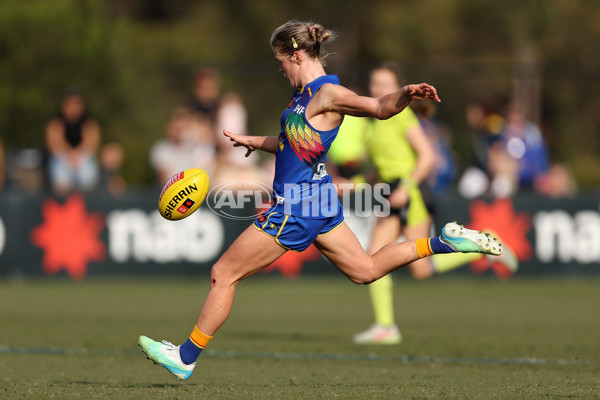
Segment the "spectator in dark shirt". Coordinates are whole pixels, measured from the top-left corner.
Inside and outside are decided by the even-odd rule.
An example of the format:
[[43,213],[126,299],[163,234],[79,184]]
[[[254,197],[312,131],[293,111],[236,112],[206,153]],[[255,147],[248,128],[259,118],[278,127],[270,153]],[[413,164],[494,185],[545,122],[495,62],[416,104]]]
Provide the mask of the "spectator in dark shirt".
[[46,130],[46,142],[50,153],[48,169],[50,184],[55,193],[63,195],[73,190],[89,191],[96,188],[99,180],[99,169],[96,154],[100,141],[100,129],[98,123],[88,116],[85,102],[81,94],[74,91],[68,91],[62,98],[58,115],[47,123]]

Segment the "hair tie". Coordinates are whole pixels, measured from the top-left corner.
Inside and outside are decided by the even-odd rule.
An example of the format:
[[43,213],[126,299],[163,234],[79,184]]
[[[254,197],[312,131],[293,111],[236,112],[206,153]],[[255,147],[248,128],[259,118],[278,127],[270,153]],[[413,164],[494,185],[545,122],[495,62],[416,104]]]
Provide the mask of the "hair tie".
[[292,42],[293,48],[297,49],[298,47],[298,45],[293,36],[292,38]]
[[309,29],[309,32],[312,36],[312,32],[314,28],[314,25],[311,25]]

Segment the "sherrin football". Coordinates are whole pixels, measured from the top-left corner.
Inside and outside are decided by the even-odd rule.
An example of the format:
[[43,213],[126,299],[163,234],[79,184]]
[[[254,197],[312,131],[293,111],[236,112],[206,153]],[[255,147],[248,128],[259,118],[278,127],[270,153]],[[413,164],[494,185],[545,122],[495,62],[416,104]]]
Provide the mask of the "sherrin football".
[[196,168],[192,168],[178,173],[171,177],[164,186],[160,194],[158,201],[158,207],[161,215],[168,220],[179,220],[187,217],[197,210],[204,201],[209,189],[209,178],[204,170]]

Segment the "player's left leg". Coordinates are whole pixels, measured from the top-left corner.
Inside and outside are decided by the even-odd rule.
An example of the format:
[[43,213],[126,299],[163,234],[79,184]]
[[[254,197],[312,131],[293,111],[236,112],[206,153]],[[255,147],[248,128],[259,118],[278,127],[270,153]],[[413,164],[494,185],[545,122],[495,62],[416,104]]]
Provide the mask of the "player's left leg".
[[[449,254],[437,254],[427,258],[420,259],[409,264],[410,273],[414,278],[419,280],[429,278],[435,274],[442,274],[463,266],[473,261],[486,257],[485,254],[477,253],[453,253]],[[425,222],[405,227],[405,237],[409,240],[416,239],[428,236],[431,230],[431,216]],[[497,258],[500,262],[503,256]],[[486,255],[490,257],[496,258],[497,257]]]
[[460,252],[472,252],[498,255],[502,253],[501,245],[497,238],[486,232],[469,230],[455,223],[447,223],[442,230],[442,236],[435,238],[423,238],[402,242],[396,242],[388,244],[372,255],[368,255],[363,249],[355,236],[345,223],[341,223],[338,228],[320,236],[314,242],[317,248],[342,272],[352,281],[359,284],[369,284],[394,270],[414,261],[434,254]]
[[[403,230],[406,240],[414,240],[430,236],[431,230],[432,216],[427,216],[424,220],[416,224],[406,226]],[[418,280],[426,279],[432,276],[434,272],[432,266],[430,258],[421,258],[414,261],[408,265],[412,277]]]
[[313,244],[343,273],[352,281],[359,284],[367,284],[371,283],[397,268],[413,261],[419,258],[414,241],[388,244],[372,255],[368,255],[363,249],[355,236],[343,221],[337,228],[328,233],[318,237]]

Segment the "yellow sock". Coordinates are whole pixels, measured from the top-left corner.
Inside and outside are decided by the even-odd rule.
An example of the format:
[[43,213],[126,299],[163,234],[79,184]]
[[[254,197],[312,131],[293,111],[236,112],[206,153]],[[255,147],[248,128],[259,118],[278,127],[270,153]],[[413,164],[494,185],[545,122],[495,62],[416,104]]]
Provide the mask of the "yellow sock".
[[199,330],[197,326],[194,326],[193,332],[191,334],[189,338],[195,345],[202,349],[206,348],[205,347],[208,343],[213,337],[214,336],[209,336],[203,333]]
[[194,363],[210,340],[213,338],[203,333],[195,325],[193,331],[188,338],[180,347],[180,356],[182,361],[186,364],[190,364]]
[[391,326],[395,324],[394,318],[393,297],[393,281],[391,276],[389,274],[374,282],[369,285],[369,290],[375,317],[375,322],[384,326]]
[[475,253],[453,253],[449,254],[439,254],[433,255],[430,259],[433,265],[433,268],[436,273],[444,273],[452,270],[467,264],[480,258],[485,256],[483,254]]
[[422,258],[433,255],[433,250],[432,250],[429,242],[429,238],[422,238],[420,239],[416,239],[415,244],[416,242],[416,248],[419,258]]

